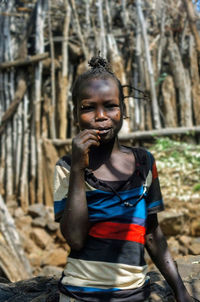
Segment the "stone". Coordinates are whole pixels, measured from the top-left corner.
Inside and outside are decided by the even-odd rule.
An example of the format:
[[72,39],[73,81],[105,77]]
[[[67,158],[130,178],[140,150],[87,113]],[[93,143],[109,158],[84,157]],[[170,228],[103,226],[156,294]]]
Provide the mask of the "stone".
[[48,234],[47,233],[44,229],[40,228],[35,228],[31,231],[30,235],[31,239],[33,239],[36,244],[37,245],[41,248],[43,249],[47,247],[47,246],[52,240],[51,236]]
[[192,221],[191,226],[191,235],[194,236],[200,236],[200,220],[198,219],[196,219]]
[[32,266],[35,267],[40,267],[41,265],[41,255],[38,254],[40,253],[34,252],[33,252],[29,254],[29,260]]
[[172,210],[167,210],[160,213],[159,214],[158,216],[160,225],[163,232],[166,236],[172,236],[181,234],[185,234],[184,233],[186,229],[185,227],[186,223],[186,216],[184,212],[179,212],[176,210]]
[[44,228],[45,227],[47,222],[45,218],[46,217],[37,217],[33,219],[32,222],[32,226],[34,226]]
[[173,237],[168,238],[167,240],[169,247],[171,253],[174,258],[176,256],[179,255],[180,247],[179,242]]
[[190,245],[191,241],[191,237],[184,235],[183,235],[179,237],[178,240],[182,246],[184,246],[188,248]]
[[33,218],[38,217],[43,217],[45,216],[47,212],[45,206],[42,204],[34,204],[30,206],[29,206],[28,210],[28,214],[32,216]]
[[191,243],[189,249],[189,253],[193,255],[200,255],[200,238],[195,238],[191,240]]
[[15,219],[15,223],[17,228],[23,230],[29,228],[30,228],[30,226],[32,222],[32,217],[28,215],[24,215],[26,216],[19,217]]
[[63,236],[60,230],[60,229],[59,227],[56,233],[56,239],[60,242],[62,243],[66,243],[66,240]]
[[61,248],[60,248],[55,249],[48,252],[42,260],[42,264],[43,266],[48,265],[58,266],[63,267],[66,265],[67,259],[67,251]]
[[18,208],[14,210],[14,217],[16,218],[23,217],[25,214],[22,208],[20,207],[18,207]]
[[40,276],[34,278],[13,283],[7,283],[9,284],[1,283],[0,284],[0,302],[10,301],[17,302],[37,302],[35,301],[42,302],[59,302],[59,293],[57,283],[58,285],[58,279],[51,277],[44,277]]
[[28,255],[38,250],[39,248],[32,239],[22,232],[20,234],[21,241],[25,252],[29,254]]
[[54,232],[58,230],[59,226],[59,224],[53,221],[49,221],[46,226],[47,226],[47,229],[52,232]]

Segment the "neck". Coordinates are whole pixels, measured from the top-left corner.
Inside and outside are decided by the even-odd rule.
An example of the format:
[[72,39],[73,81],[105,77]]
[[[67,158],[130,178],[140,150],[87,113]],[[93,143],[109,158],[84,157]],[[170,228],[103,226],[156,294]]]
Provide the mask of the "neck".
[[114,138],[114,139],[110,141],[107,143],[100,144],[100,146],[98,147],[94,147],[90,149],[90,153],[89,155],[90,161],[89,168],[91,168],[93,170],[97,169],[98,167],[107,161],[111,157],[112,153],[113,153],[119,150],[119,143],[118,138]]

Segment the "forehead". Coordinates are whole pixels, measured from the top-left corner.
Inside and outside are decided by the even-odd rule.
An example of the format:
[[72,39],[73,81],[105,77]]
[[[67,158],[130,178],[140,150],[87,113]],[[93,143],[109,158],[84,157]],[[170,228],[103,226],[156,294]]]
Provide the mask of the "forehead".
[[110,78],[106,78],[104,79],[100,78],[96,78],[94,79],[90,79],[82,83],[79,89],[79,99],[80,101],[84,99],[90,98],[97,95],[107,97],[119,98],[119,89],[117,84],[115,80]]

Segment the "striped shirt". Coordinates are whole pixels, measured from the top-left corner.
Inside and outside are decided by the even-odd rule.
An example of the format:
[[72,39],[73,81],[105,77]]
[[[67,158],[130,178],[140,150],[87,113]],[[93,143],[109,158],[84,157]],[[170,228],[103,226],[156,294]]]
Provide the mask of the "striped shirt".
[[[85,176],[85,188],[90,222],[92,223],[84,248],[79,251],[72,250],[68,258],[60,283],[60,290],[67,295],[82,301],[98,302],[100,301],[125,302],[142,301],[149,297],[149,281],[147,275],[147,266],[144,257],[144,249],[146,229],[146,221],[148,215],[163,210],[163,204],[155,161],[153,155],[149,152],[140,148],[131,148],[135,157],[136,163],[136,168],[133,174],[125,181],[102,181],[97,179],[90,171],[86,169]],[[55,170],[54,193],[54,208],[56,221],[59,221],[67,201],[70,167],[70,157],[63,157],[57,162]],[[153,177],[149,190],[146,193],[144,184],[149,174]]]

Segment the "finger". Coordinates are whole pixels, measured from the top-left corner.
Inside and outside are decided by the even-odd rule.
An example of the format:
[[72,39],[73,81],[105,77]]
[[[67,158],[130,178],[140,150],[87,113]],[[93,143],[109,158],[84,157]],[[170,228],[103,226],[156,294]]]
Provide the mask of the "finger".
[[100,140],[100,136],[95,133],[96,134],[88,132],[86,133],[80,137],[77,137],[75,140],[75,142],[77,145],[86,143],[89,140],[93,140],[98,141]]
[[84,137],[86,135],[91,134],[97,136],[98,136],[99,132],[99,130],[93,129],[86,129],[84,130],[79,133],[79,137]]
[[89,151],[90,147],[93,146],[97,146],[97,148],[100,144],[100,142],[95,140],[90,139],[87,141],[86,142],[84,145],[85,148],[87,148],[85,149]]

